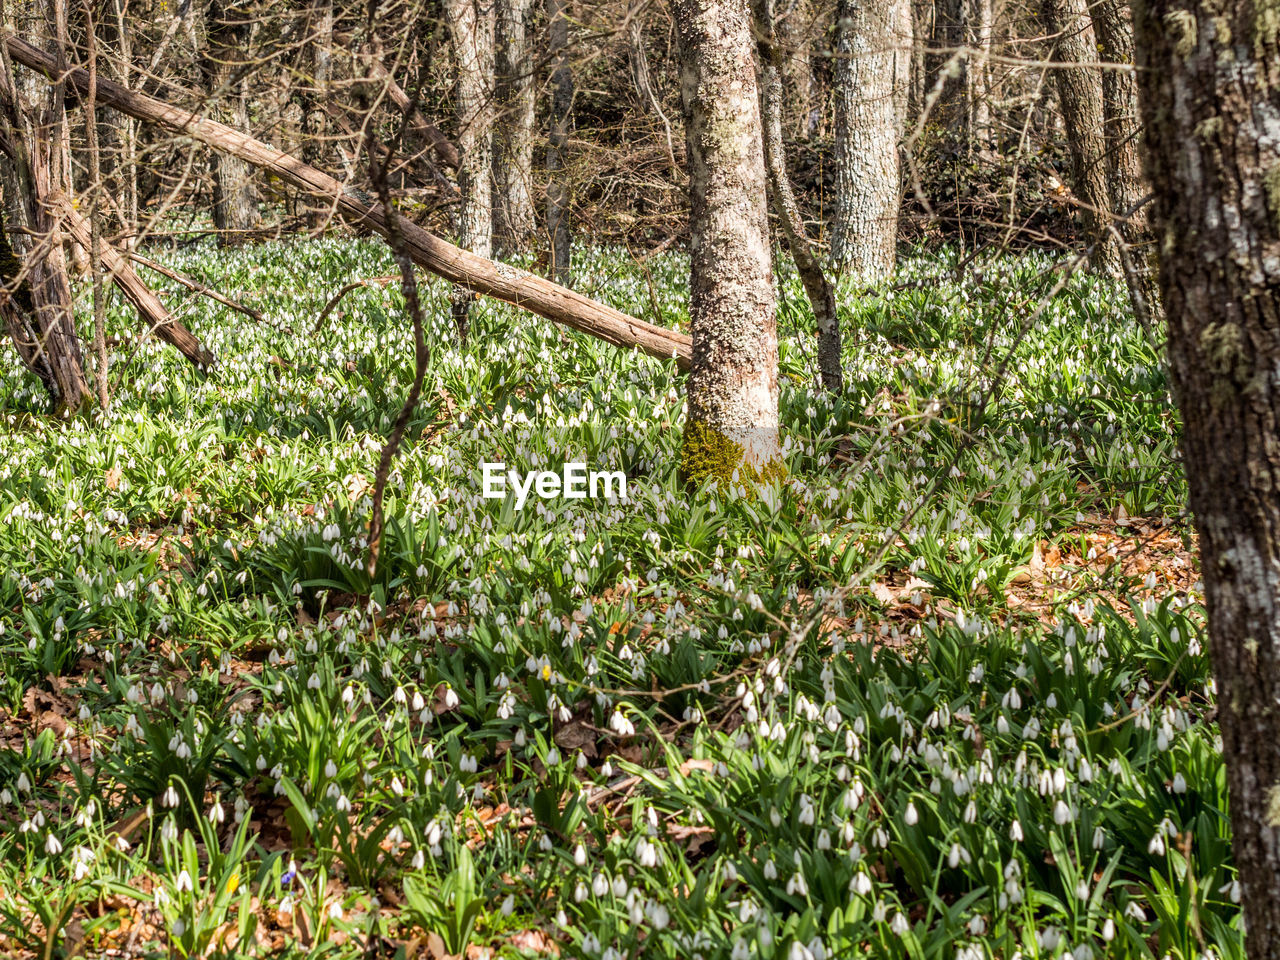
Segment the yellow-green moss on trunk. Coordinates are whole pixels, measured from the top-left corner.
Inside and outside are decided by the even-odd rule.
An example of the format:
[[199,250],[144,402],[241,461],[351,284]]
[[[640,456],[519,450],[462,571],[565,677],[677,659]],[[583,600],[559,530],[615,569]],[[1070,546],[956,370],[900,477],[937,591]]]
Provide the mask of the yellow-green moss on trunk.
[[741,483],[752,485],[764,483],[771,484],[786,479],[786,468],[781,458],[773,459],[761,469],[745,461],[743,446],[703,423],[691,421],[686,424],[682,442],[680,462],[680,478],[685,483],[699,485],[712,478],[722,485]]

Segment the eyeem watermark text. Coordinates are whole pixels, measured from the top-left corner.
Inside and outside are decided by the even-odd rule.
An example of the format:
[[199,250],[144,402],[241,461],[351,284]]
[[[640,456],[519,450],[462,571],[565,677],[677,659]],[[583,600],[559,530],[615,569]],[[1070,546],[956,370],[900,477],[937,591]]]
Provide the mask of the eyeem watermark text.
[[532,491],[542,499],[563,498],[569,499],[612,498],[627,499],[627,480],[623,471],[589,471],[585,462],[563,463],[561,472],[549,471],[527,471],[523,475],[515,470],[507,470],[504,462],[482,462],[483,497],[487,499],[501,499],[506,496],[508,487],[515,493],[514,508],[521,510]]

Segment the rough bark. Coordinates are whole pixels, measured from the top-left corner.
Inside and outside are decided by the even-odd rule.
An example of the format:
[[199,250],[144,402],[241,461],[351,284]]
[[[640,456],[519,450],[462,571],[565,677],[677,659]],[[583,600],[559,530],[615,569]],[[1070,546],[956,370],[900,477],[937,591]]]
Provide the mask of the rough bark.
[[[244,57],[243,49],[249,27],[238,19],[239,15],[220,0],[213,0],[208,10],[206,42],[200,52],[199,64],[212,115],[243,133],[249,131],[247,77],[236,78],[234,68]],[[259,224],[257,197],[250,167],[236,157],[216,153],[211,159],[213,186],[213,217],[220,245],[233,245],[242,241],[245,234]]]
[[932,36],[934,4],[928,0],[910,0],[908,11],[912,26],[908,86],[906,98],[906,122],[903,129],[914,128],[925,108],[929,91],[928,82],[929,69],[932,65],[930,57],[928,40]]
[[870,282],[891,274],[895,266],[900,198],[899,133],[895,31],[901,18],[900,0],[887,3],[863,3],[856,0],[839,0],[836,7],[835,120],[835,210],[830,255],[837,270]]
[[839,394],[843,388],[841,357],[841,334],[834,287],[826,275],[809,239],[787,174],[782,130],[783,76],[781,67],[783,52],[775,33],[772,0],[753,0],[760,61],[760,95],[763,143],[772,204],[813,311],[817,333],[817,356],[822,385],[830,392]]
[[494,242],[505,255],[515,252],[528,243],[537,230],[532,185],[533,138],[535,113],[531,47],[528,41],[529,22],[534,0],[498,0],[496,20],[496,94],[497,114],[494,132]]
[[912,0],[897,0],[892,5],[898,20],[891,27],[893,34],[893,62],[895,113],[898,139],[901,140],[907,128],[912,93],[913,73],[917,45],[916,40],[915,19]]
[[[415,263],[445,279],[524,308],[546,318],[619,346],[638,349],[654,357],[676,359],[686,365],[691,355],[691,337],[644,322],[549,281],[509,265],[495,263],[454,246],[401,218],[399,229]],[[231,128],[100,78],[98,82],[98,102],[174,134],[181,134],[221,152],[228,153],[312,195],[331,199],[345,216],[385,236],[387,231],[385,211],[367,195],[296,159]],[[2,37],[4,48],[13,59],[49,78],[63,76],[69,85],[82,90],[87,81],[84,69],[59,71],[55,58],[11,35]]]
[[676,0],[690,185],[691,319],[693,354],[682,455],[682,474],[691,481],[771,478],[782,472],[778,424],[778,344],[766,205],[766,179],[748,0]]
[[545,164],[548,178],[546,197],[546,225],[549,244],[549,275],[565,286],[571,285],[571,240],[570,211],[571,193],[566,173],[568,140],[572,124],[572,109],[574,94],[573,76],[569,58],[567,3],[563,0],[546,0],[549,37],[549,51],[552,63],[550,121]]
[[[492,206],[492,103],[494,68],[494,10],[489,0],[443,0],[449,28],[454,71],[454,92],[459,124],[458,146],[459,154],[458,183],[461,199],[457,215],[458,245],[484,258],[491,256],[493,233]],[[453,315],[461,337],[466,338],[469,324],[470,291],[460,287],[453,295]]]
[[1050,35],[1050,57],[1058,66],[1052,71],[1067,137],[1071,166],[1071,187],[1080,205],[1078,215],[1084,241],[1091,245],[1091,263],[1095,269],[1116,275],[1120,273],[1115,244],[1110,241],[1107,231],[1111,206],[1109,192],[1101,74],[1098,69],[1086,65],[1096,62],[1098,51],[1085,0],[1040,0],[1045,31]]
[[1280,958],[1280,496],[1280,183],[1280,20],[1275,5],[1248,0],[1139,0],[1133,8],[1142,114],[1146,129],[1145,165],[1155,190],[1154,225],[1161,242],[1160,280],[1168,322],[1170,375],[1183,420],[1182,450],[1199,539],[1220,724],[1229,790],[1235,864],[1242,884],[1247,955],[1255,960]]
[[1151,191],[1139,156],[1140,122],[1136,77],[1132,69],[1134,62],[1134,37],[1128,4],[1122,0],[1098,0],[1090,7],[1101,60],[1126,68],[1102,70],[1104,133],[1111,208],[1117,217],[1116,228],[1129,250],[1125,254],[1124,272],[1135,314],[1145,322],[1162,322],[1158,283],[1156,249],[1149,221],[1149,206],[1142,203]]
[[[138,276],[126,258],[109,245],[101,242],[100,251],[101,263],[111,280],[136,310],[147,331],[152,332],[174,347],[199,368],[206,369],[213,366],[215,358],[184,325],[172,317],[156,295]],[[92,245],[91,227],[65,196],[58,195],[52,199],[70,235],[82,248],[88,249]]]
[[990,97],[987,60],[992,40],[993,18],[992,0],[971,0],[973,6],[970,27],[972,31],[971,42],[975,52],[968,70],[969,89],[967,96],[970,113],[969,125],[971,137],[970,148],[975,144],[986,146],[991,134]]
[[[57,219],[46,200],[65,178],[59,154],[65,122],[63,81],[66,71],[59,54],[31,49],[49,65],[49,74],[55,81],[45,90],[31,78],[19,84],[6,57],[0,64],[0,139],[6,156],[0,164],[0,182],[4,195],[4,208],[0,231],[7,232],[0,244],[0,309],[23,362],[37,374],[49,395],[57,415],[69,416],[81,411],[92,398],[75,329],[71,295]],[[65,37],[65,22],[55,13],[59,34]]]
[[310,15],[313,34],[310,46],[312,76],[305,104],[302,160],[316,166],[322,165],[328,143],[328,114],[325,107],[330,95],[330,82],[332,62],[334,16],[332,0],[318,0],[312,4]]

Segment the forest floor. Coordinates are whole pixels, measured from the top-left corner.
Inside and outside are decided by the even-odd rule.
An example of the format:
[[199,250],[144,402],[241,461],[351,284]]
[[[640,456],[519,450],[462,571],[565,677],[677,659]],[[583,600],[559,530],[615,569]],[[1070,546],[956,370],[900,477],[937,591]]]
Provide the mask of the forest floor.
[[[453,335],[445,284],[425,281],[432,366],[387,493],[388,529],[375,579],[365,569],[372,477],[381,445],[413,375],[411,336],[396,285],[355,289],[317,329],[320,308],[345,282],[394,272],[381,243],[330,239],[163,253],[165,262],[265,313],[262,325],[147,275],[221,360],[205,378],[154,342],[118,349],[111,415],[64,425],[46,418],[37,386],[5,351],[0,393],[0,948],[3,956],[656,957],[1243,957],[1223,774],[1176,424],[1157,354],[1128,314],[1122,291],[1037,254],[957,266],[948,253],[911,257],[890,285],[842,292],[849,391],[837,400],[816,391],[808,309],[794,276],[781,285],[782,413],[790,479],[776,490],[685,490],[676,477],[684,384],[672,365],[612,348],[489,301],[474,305],[470,345]],[[575,266],[579,290],[658,323],[686,328],[684,259],[594,252]],[[529,471],[575,461],[628,475],[627,500],[484,500],[482,461]],[[127,343],[129,316],[114,307],[110,331]]]

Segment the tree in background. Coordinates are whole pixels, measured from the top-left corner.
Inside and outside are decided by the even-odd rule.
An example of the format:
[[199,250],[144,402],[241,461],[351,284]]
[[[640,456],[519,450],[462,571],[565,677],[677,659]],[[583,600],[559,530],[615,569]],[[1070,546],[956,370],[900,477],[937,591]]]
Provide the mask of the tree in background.
[[1154,221],[1161,244],[1160,282],[1168,324],[1168,364],[1183,423],[1182,451],[1199,538],[1221,733],[1228,778],[1235,859],[1242,885],[1248,955],[1255,960],[1280,957],[1280,495],[1280,204],[1280,20],[1274,6],[1251,0],[1138,0],[1133,9],[1143,117],[1146,127],[1146,168],[1155,191]]
[[818,255],[811,245],[787,172],[782,120],[784,89],[782,63],[784,59],[783,50],[775,32],[772,0],[754,0],[753,9],[760,61],[760,93],[763,143],[772,204],[813,311],[817,330],[817,346],[820,375],[824,388],[833,393],[840,393],[843,388],[841,332],[834,286],[826,275]]
[[[75,328],[71,290],[52,197],[70,186],[69,152],[65,148],[65,91],[61,82],[49,85],[28,73],[19,79],[8,56],[0,56],[0,189],[3,193],[0,215],[0,314],[24,364],[37,374],[59,415],[68,416],[80,412],[92,395],[84,372],[82,355]],[[63,63],[67,34],[66,8],[52,2],[42,23],[38,6],[34,30]]]
[[545,158],[545,164],[548,181],[546,193],[546,229],[549,242],[549,276],[564,285],[571,285],[571,239],[569,213],[571,193],[565,168],[569,134],[572,124],[574,85],[570,59],[567,3],[563,0],[547,0],[549,51],[552,66],[550,112],[550,125]]
[[[458,245],[485,258],[491,256],[493,232],[491,184],[492,164],[492,106],[494,66],[494,7],[488,0],[443,0],[449,34],[454,73],[454,92],[459,126],[457,145],[459,157],[458,184],[461,200],[457,217]],[[459,287],[453,297],[453,316],[461,337],[466,337],[469,325],[469,308],[474,295]]]
[[1141,131],[1136,77],[1132,68],[1134,61],[1134,38],[1129,6],[1124,0],[1098,0],[1090,8],[1101,60],[1116,67],[1101,70],[1104,135],[1111,207],[1120,237],[1133,251],[1121,250],[1124,274],[1135,314],[1144,321],[1161,319],[1154,237],[1151,232],[1149,207],[1145,201],[1151,189],[1143,170],[1139,150]]
[[907,0],[878,3],[838,0],[836,11],[835,80],[833,94],[835,106],[835,208],[831,239],[831,258],[838,270],[871,282],[889,275],[895,267],[901,183],[899,156],[903,70],[908,59],[909,41],[897,35],[908,9]]
[[1091,244],[1091,262],[1096,269],[1116,275],[1120,272],[1116,258],[1116,249],[1107,232],[1111,206],[1108,177],[1107,140],[1104,134],[1103,91],[1100,71],[1092,65],[1098,60],[1098,51],[1085,0],[1041,0],[1041,10],[1045,31],[1050,35],[1051,57],[1058,66],[1052,71],[1065,128],[1071,163],[1070,185],[1080,203],[1079,217],[1085,242]]
[[690,211],[690,319],[694,351],[687,392],[688,410],[682,452],[682,475],[695,483],[710,478],[725,482],[775,478],[783,471],[778,434],[778,345],[766,202],[767,186],[748,0],[676,0],[689,173]]
[[[251,15],[231,2],[212,0],[206,13],[204,43],[200,49],[199,64],[213,117],[243,132],[249,132],[248,93],[248,78],[235,68],[244,62],[252,19]],[[257,226],[259,219],[257,196],[250,167],[238,158],[214,154],[210,159],[213,183],[213,218],[220,244],[227,245],[241,242],[246,232]]]
[[496,35],[495,54],[497,114],[494,127],[493,184],[494,243],[503,254],[514,253],[525,247],[536,231],[532,184],[533,170],[535,107],[532,46],[530,42],[530,21],[534,8],[533,0],[498,0],[496,11]]

